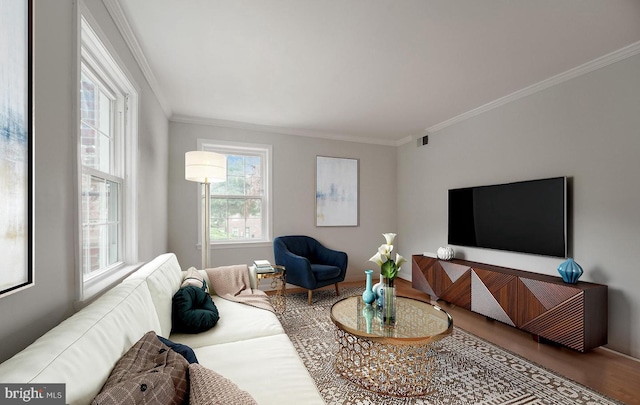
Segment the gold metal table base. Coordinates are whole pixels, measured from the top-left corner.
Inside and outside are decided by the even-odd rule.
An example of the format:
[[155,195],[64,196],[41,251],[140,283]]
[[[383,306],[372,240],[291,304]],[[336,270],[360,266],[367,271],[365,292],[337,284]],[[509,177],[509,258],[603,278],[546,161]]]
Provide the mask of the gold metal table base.
[[258,273],[257,278],[258,284],[262,279],[266,278],[270,279],[270,288],[275,292],[269,296],[272,305],[276,313],[281,314],[286,311],[286,302],[285,298],[286,290],[286,270],[284,266],[275,265],[273,266],[277,271],[273,273]]
[[335,369],[342,377],[368,390],[382,394],[403,397],[424,396],[434,391],[429,387],[435,364],[435,352],[426,343],[397,345],[357,337],[336,327],[336,336],[339,348],[335,363]]
[[285,312],[286,308],[285,292],[286,290],[286,282],[284,279],[284,274],[282,277],[272,278],[271,281],[271,287],[275,292],[271,297],[271,302],[274,309],[276,313],[281,314]]

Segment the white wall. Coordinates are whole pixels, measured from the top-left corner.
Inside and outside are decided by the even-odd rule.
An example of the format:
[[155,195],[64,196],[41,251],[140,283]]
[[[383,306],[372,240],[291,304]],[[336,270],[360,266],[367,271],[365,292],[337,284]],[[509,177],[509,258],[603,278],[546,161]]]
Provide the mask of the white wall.
[[[184,152],[197,149],[198,138],[272,145],[273,155],[272,176],[273,236],[292,234],[302,234],[314,237],[329,247],[346,251],[349,257],[349,264],[346,279],[364,279],[364,269],[375,266],[367,261],[384,241],[382,233],[396,231],[396,198],[395,194],[396,164],[395,147],[277,134],[252,130],[185,123],[171,122],[169,148],[169,250],[176,253],[182,267],[201,266],[201,251],[196,248],[198,239],[197,226],[199,219],[197,210],[198,184],[184,180]],[[316,155],[360,159],[360,227],[315,227],[315,175]],[[273,259],[272,244],[260,247],[230,248],[212,249],[211,266],[241,263],[251,264],[254,259]],[[399,244],[407,239],[401,236],[397,239]]]
[[[569,176],[573,196],[570,253],[586,271],[581,280],[609,285],[609,348],[640,358],[640,273],[637,254],[640,235],[640,56],[634,56],[443,129],[430,135],[428,145],[417,148],[413,142],[398,148],[398,175],[399,181],[398,226],[412,253],[432,252],[447,243],[447,190],[451,188],[491,184],[556,176]],[[457,256],[470,260],[555,275],[562,260],[536,256],[470,248],[454,247]]]
[[[71,314],[76,296],[74,234],[74,169],[75,127],[73,105],[75,84],[74,69],[74,23],[75,8],[72,0],[34,1],[35,184],[35,286],[0,299],[0,362],[13,355]],[[139,258],[146,261],[167,250],[167,179],[168,121],[100,0],[86,1],[91,12],[127,67],[140,89],[139,146],[140,215],[139,222]]]

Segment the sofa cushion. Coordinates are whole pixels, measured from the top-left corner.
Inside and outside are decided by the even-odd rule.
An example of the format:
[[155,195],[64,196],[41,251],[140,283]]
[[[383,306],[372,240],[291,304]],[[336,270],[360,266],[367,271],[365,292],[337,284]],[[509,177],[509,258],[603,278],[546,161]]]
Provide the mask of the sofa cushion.
[[[325,405],[314,382],[286,334],[279,335],[269,336],[222,344],[217,344],[194,349],[202,366],[213,370],[234,382],[241,389],[248,392],[259,404],[270,405],[295,404],[316,405]],[[332,353],[324,353],[331,356],[335,355]]]
[[320,281],[329,280],[337,277],[340,275],[341,269],[337,266],[318,264],[311,264],[311,269],[313,273],[316,280]]
[[210,369],[205,368],[198,364],[193,364],[189,365],[190,385],[189,405],[258,405],[249,393],[240,389],[236,384]]
[[161,327],[160,334],[167,337],[170,334],[172,325],[172,297],[179,288],[182,282],[182,271],[174,253],[167,253],[157,257],[124,280],[124,283],[135,282],[142,280],[146,282],[152,297]]
[[187,345],[194,349],[205,346],[248,339],[256,337],[269,336],[277,334],[285,334],[282,326],[275,314],[266,310],[230,301],[217,296],[211,296],[221,316],[215,327],[205,332],[196,334],[172,333],[169,337],[172,341],[182,343]]
[[198,333],[206,331],[212,328],[217,322],[219,318],[218,311],[209,294],[199,288],[191,286],[187,286],[178,290],[173,297],[173,304],[172,317],[173,321],[172,330],[176,332],[193,333]]
[[93,400],[92,405],[117,404],[146,404],[150,403],[159,404],[177,405],[185,402],[189,396],[188,362],[180,355],[161,342],[152,330],[146,334],[128,350],[116,364],[101,391]]
[[188,363],[198,363],[197,358],[192,348],[186,345],[174,342],[168,339],[161,336],[157,336],[160,341],[167,346],[172,350],[179,354],[183,356]]

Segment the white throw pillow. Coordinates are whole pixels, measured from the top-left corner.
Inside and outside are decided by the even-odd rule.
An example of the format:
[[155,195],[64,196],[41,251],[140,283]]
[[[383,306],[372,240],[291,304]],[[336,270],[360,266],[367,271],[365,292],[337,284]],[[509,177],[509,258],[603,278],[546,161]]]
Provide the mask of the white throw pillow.
[[209,292],[207,284],[204,279],[201,273],[194,267],[190,267],[184,274],[183,281],[181,285],[181,289],[188,286],[192,286],[203,289],[208,293]]

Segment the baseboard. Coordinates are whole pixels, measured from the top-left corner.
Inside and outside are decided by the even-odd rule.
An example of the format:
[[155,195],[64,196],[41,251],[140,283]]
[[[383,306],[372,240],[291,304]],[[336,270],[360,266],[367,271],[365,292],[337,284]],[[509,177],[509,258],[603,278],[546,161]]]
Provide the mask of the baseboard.
[[617,355],[630,360],[640,363],[640,359],[636,358],[631,356],[614,350],[603,346],[602,345],[599,349],[607,351],[615,355]]

